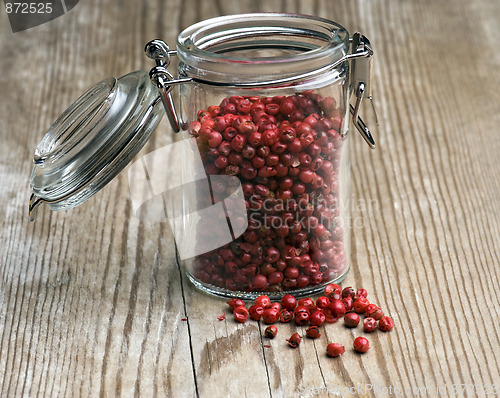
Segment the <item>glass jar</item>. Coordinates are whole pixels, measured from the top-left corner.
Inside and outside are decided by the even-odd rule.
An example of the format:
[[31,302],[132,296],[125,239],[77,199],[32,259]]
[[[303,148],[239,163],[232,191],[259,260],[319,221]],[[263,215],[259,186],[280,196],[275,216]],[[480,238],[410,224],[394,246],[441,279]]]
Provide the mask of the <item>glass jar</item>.
[[[57,120],[37,149],[32,180],[33,191],[30,212],[43,201],[55,210],[73,207],[94,194],[115,176],[143,146],[165,110],[174,131],[180,132],[180,141],[145,156],[129,168],[132,204],[137,216],[161,221],[168,220],[173,228],[179,259],[192,283],[201,290],[215,295],[250,299],[262,294],[277,298],[289,293],[304,295],[320,291],[326,284],[340,281],[348,273],[350,250],[350,187],[349,114],[367,142],[373,147],[373,138],[358,114],[362,98],[369,97],[370,60],[373,53],[367,38],[357,33],[351,38],[344,28],[330,20],[294,14],[246,14],[220,17],[198,23],[179,33],[176,52],[158,39],[147,44],[145,53],[157,62],[149,75],[158,92],[142,71],[102,82],[84,95]],[[167,70],[172,55],[179,57],[178,79]],[[173,101],[172,89],[179,85],[178,107]],[[350,96],[354,93],[354,105],[350,105]]]

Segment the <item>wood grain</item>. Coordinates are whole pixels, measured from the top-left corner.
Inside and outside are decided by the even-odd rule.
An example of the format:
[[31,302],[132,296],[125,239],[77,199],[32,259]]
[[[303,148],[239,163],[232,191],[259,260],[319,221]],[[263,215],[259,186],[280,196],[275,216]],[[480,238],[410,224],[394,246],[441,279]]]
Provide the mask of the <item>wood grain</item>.
[[[496,38],[500,36],[500,3],[483,0],[433,1],[261,1],[126,1],[110,4],[87,0],[61,18],[31,30],[12,34],[5,13],[0,15],[0,138],[4,148],[0,163],[0,357],[0,397],[37,397],[79,396],[254,397],[335,396],[337,386],[357,389],[368,384],[379,387],[428,388],[426,396],[453,396],[453,384],[460,388],[459,396],[496,396],[479,391],[500,380],[500,168],[499,104],[500,60]],[[125,172],[97,195],[73,211],[53,213],[43,208],[34,224],[27,223],[28,180],[33,149],[53,120],[86,88],[105,77],[151,66],[141,51],[148,40],[159,37],[173,44],[178,31],[197,21],[217,15],[258,11],[284,11],[320,15],[340,22],[351,32],[362,30],[375,46],[374,92],[380,127],[377,150],[370,151],[355,131],[352,141],[353,218],[351,271],[344,285],[365,286],[372,300],[384,307],[397,323],[394,332],[372,334],[370,352],[362,356],[348,352],[337,361],[324,356],[326,342],[339,341],[347,346],[358,333],[334,324],[323,328],[320,340],[304,340],[299,350],[290,350],[283,339],[299,328],[283,325],[273,342],[262,337],[263,327],[254,322],[243,325],[216,319],[226,309],[223,301],[195,291],[177,265],[172,235],[167,225],[149,223],[133,218]],[[173,139],[164,122],[142,153],[161,147]],[[344,396],[389,396],[385,391],[362,391]],[[417,396],[410,390],[400,396]],[[470,389],[462,394],[462,384]]]

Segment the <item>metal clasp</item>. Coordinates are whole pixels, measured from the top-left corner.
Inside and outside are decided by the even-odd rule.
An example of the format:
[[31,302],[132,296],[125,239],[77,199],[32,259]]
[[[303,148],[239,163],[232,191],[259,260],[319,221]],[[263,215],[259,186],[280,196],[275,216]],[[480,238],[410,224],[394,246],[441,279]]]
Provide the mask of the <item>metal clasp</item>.
[[170,51],[168,44],[161,40],[151,40],[145,47],[145,54],[156,62],[156,67],[152,68],[149,73],[151,81],[157,86],[159,93],[172,128],[177,134],[183,127],[176,111],[171,92],[174,86],[174,85],[169,82],[175,81],[176,85],[183,82],[179,79],[175,80],[172,74],[167,69],[171,60],[171,55],[176,55],[176,51]]
[[29,205],[29,219],[31,223],[35,220],[37,211],[37,207],[43,202],[44,202],[41,198],[37,197],[33,192],[30,196]]
[[[373,51],[369,41],[365,36],[358,32],[353,35],[351,45],[352,51],[351,62],[352,60],[351,71],[351,87],[353,88],[356,98],[355,106],[350,105],[350,111],[353,123],[371,148],[375,148],[375,142],[370,131],[364,122],[359,116],[359,112],[363,98],[365,97],[370,100],[375,116],[377,127],[378,121],[372,99],[371,88],[372,66],[372,61]],[[364,56],[354,56],[364,54]]]

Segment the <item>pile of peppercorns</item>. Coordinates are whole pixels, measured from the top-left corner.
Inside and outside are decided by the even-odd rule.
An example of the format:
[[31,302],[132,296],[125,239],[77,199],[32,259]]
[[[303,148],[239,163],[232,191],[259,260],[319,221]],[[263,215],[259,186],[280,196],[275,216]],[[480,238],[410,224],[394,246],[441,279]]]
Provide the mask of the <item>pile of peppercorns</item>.
[[[349,328],[357,327],[360,321],[359,313],[364,315],[363,326],[364,332],[369,333],[374,332],[377,328],[384,332],[392,331],[394,324],[393,320],[384,314],[382,309],[375,304],[369,302],[367,298],[367,291],[363,289],[354,290],[351,286],[343,289],[337,284],[328,284],[324,290],[325,295],[317,298],[315,303],[312,298],[302,298],[298,300],[290,294],[285,295],[280,302],[272,303],[269,297],[265,295],[258,296],[252,305],[247,309],[244,302],[240,299],[234,298],[227,302],[236,322],[245,323],[249,317],[256,321],[264,320],[263,322],[270,325],[265,330],[264,335],[269,338],[273,338],[277,335],[278,330],[274,323],[278,322],[287,323],[294,320],[297,325],[302,326],[310,325],[306,330],[306,337],[315,339],[320,337],[319,327],[325,323],[334,323],[343,317],[345,326]],[[369,342],[367,338],[359,336],[354,340],[353,347],[357,352],[363,353],[369,350]],[[331,357],[338,357],[345,352],[345,347],[338,343],[330,343],[327,347],[327,355]],[[302,338],[298,333],[294,333],[287,341],[292,348],[297,348],[300,344]]]
[[[240,180],[248,213],[248,227],[241,237],[221,248],[198,256],[193,262],[193,276],[201,282],[233,291],[280,292],[325,284],[341,275],[346,266],[342,227],[339,221],[339,170],[343,138],[340,134],[344,111],[332,97],[324,97],[310,90],[296,95],[267,97],[251,96],[233,96],[223,99],[220,105],[213,105],[198,112],[197,120],[190,123],[189,132],[196,140],[207,175],[234,175]],[[231,195],[235,186],[226,186],[218,180],[212,187],[212,193]],[[220,231],[200,231],[200,241],[211,238]]]

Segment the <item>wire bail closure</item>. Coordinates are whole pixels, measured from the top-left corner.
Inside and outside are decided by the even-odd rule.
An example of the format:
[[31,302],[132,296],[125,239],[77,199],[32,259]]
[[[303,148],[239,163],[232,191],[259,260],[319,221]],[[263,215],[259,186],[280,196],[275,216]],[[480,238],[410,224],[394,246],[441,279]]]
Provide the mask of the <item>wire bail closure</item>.
[[[351,72],[351,88],[355,94],[356,100],[355,105],[349,105],[353,123],[364,139],[372,149],[375,145],[374,138],[365,123],[359,115],[361,104],[364,97],[372,101],[371,88],[372,57],[373,53],[369,40],[357,31],[350,40],[351,44],[351,52],[327,67],[331,69],[346,61],[352,61]],[[223,84],[205,81],[198,78],[191,78],[175,79],[167,69],[170,63],[171,56],[177,54],[177,50],[170,50],[169,46],[163,40],[155,39],[146,44],[145,49],[146,55],[156,61],[156,66],[150,70],[150,79],[157,87],[172,128],[177,133],[185,126],[176,111],[171,92],[175,85],[194,82],[220,85],[235,86],[235,84]],[[237,83],[237,87],[255,87],[271,85],[289,84],[301,79],[308,77],[310,72],[296,77],[256,83]],[[375,109],[371,101],[375,115]]]
[[371,148],[375,148],[375,142],[370,131],[364,122],[359,116],[359,112],[363,98],[365,97],[371,101],[376,120],[378,126],[378,121],[372,99],[371,87],[372,71],[372,61],[373,51],[369,41],[365,36],[356,31],[351,40],[352,55],[361,54],[366,54],[366,56],[360,57],[352,57],[351,76],[351,86],[354,90],[356,101],[354,107],[350,104],[350,111],[352,115],[352,120],[354,125]]
[[156,64],[156,67],[152,68],[149,74],[151,80],[157,87],[169,121],[174,132],[178,133],[181,129],[180,120],[177,114],[171,93],[173,86],[168,83],[174,79],[173,75],[167,70],[171,60],[171,55],[175,55],[177,51],[170,51],[168,44],[161,40],[156,39],[146,44],[145,48],[145,52],[148,58],[155,60]]

